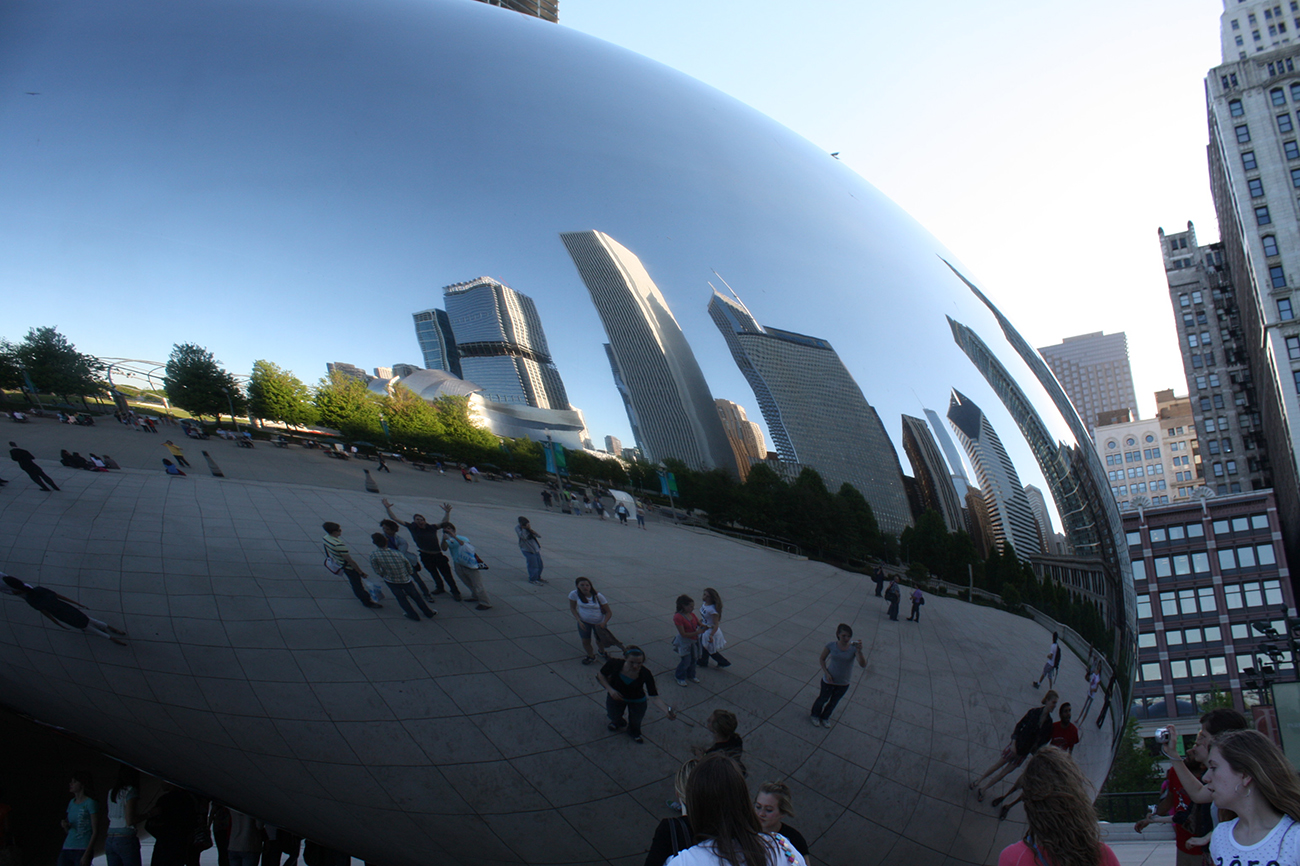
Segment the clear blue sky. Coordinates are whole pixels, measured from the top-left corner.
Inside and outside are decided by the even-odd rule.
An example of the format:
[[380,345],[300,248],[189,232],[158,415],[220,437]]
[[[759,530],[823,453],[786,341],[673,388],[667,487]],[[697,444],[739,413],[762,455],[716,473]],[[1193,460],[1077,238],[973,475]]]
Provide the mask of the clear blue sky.
[[679,69],[758,109],[839,158],[914,216],[974,271],[1033,345],[1042,346],[1088,331],[1127,331],[1140,410],[1146,418],[1154,413],[1153,391],[1167,387],[1187,392],[1156,232],[1181,229],[1192,219],[1202,243],[1219,237],[1208,184],[1203,75],[1220,61],[1218,26],[1222,0],[1105,0],[1083,3],[936,0],[928,3],[746,0],[661,0],[651,3],[616,0],[561,0],[561,24],[610,41]]

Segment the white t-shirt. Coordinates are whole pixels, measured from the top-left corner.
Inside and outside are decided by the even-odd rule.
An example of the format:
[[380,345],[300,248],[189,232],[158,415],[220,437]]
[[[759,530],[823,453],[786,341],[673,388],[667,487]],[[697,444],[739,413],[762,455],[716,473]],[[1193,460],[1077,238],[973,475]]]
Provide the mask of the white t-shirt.
[[138,791],[133,787],[124,787],[118,791],[116,801],[110,796],[106,797],[105,804],[108,821],[108,832],[130,830],[134,833],[134,828],[126,824],[125,817],[125,809],[127,801],[138,797]]
[[604,615],[601,610],[601,606],[608,603],[602,593],[597,592],[593,599],[584,602],[576,589],[569,593],[568,599],[577,603],[577,610],[579,618],[586,623],[598,624],[603,621]]
[[1210,845],[1211,856],[1215,866],[1243,866],[1251,862],[1264,866],[1297,866],[1300,862],[1300,828],[1295,828],[1295,822],[1288,816],[1284,815],[1274,828],[1259,842],[1251,846],[1242,846],[1232,836],[1239,819],[1219,824],[1214,829]]
[[715,605],[711,604],[704,604],[699,611],[699,615],[701,622],[704,627],[711,628],[715,623],[715,618],[717,615],[717,609]]
[[[712,841],[705,841],[668,858],[663,866],[720,866],[723,862],[714,849]],[[806,866],[806,861],[787,839],[779,834],[770,834],[784,844],[772,848],[765,866]]]

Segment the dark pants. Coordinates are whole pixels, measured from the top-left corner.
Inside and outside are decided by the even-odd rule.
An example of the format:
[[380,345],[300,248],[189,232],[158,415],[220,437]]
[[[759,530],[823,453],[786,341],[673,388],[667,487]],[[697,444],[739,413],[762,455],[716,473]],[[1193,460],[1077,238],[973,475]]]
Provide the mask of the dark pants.
[[919,622],[919,619],[921,606],[917,601],[912,603],[911,613],[909,617],[909,621],[914,621]]
[[826,721],[848,689],[848,685],[835,685],[827,683],[823,678],[820,684],[820,693],[811,710],[811,715]]
[[711,658],[719,667],[725,667],[731,664],[721,653],[710,653],[706,651],[701,646],[700,651],[700,658],[698,662],[699,668],[708,667]]
[[181,454],[177,454],[173,456],[175,460],[178,465],[185,468],[190,468],[191,466],[185,458]]
[[900,599],[895,599],[890,601],[888,611],[889,618],[894,621],[898,621],[899,608],[900,604]]
[[396,583],[385,581],[387,585],[409,619],[419,620],[419,615],[412,609],[411,602],[415,604],[426,617],[433,618],[434,614],[417,591],[414,582]]
[[44,490],[51,488],[55,490],[60,490],[57,485],[36,463],[20,463],[19,468],[23,470],[34,482]]
[[288,855],[288,859],[284,861],[284,866],[297,866],[301,843],[300,837],[295,836],[282,829],[277,829],[277,837],[266,841],[263,847],[261,866],[281,866],[281,855]]
[[361,574],[350,567],[345,565],[343,568],[343,572],[346,577],[355,596],[367,607],[374,607],[378,606],[372,599],[369,593],[362,582]]
[[421,550],[419,555],[421,562],[435,581],[437,591],[444,590],[444,578],[446,582],[446,587],[456,599],[461,599],[461,593],[454,579],[450,563],[447,557],[440,552],[436,552]]
[[[607,694],[606,699],[607,715],[610,723],[619,727],[627,726],[629,735],[634,737],[641,736],[641,723],[646,713],[648,705],[648,700],[632,702],[616,700]],[[625,709],[627,714],[627,721],[623,722]]]

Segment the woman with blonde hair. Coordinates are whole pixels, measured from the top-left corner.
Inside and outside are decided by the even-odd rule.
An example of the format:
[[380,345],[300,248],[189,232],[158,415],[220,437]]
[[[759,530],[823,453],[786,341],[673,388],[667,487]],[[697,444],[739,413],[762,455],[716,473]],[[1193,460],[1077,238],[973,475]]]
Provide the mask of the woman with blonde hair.
[[689,776],[699,762],[695,757],[681,764],[676,774],[674,782],[676,797],[674,804],[681,814],[660,820],[653,837],[652,843],[645,860],[645,866],[662,866],[668,858],[694,845],[693,833],[685,804],[685,792]]
[[764,832],[780,834],[788,839],[795,849],[807,859],[810,854],[808,843],[799,831],[785,823],[786,819],[794,817],[794,811],[790,787],[781,781],[769,781],[761,784],[755,799],[755,811]]
[[1300,862],[1300,832],[1294,828],[1300,817],[1300,781],[1283,752],[1265,735],[1253,730],[1234,730],[1219,734],[1211,745],[1203,782],[1224,819],[1226,810],[1237,815],[1215,827],[1210,843],[1211,858],[1217,863],[1252,862],[1293,866]]
[[1020,782],[1028,829],[1022,840],[1004,849],[999,856],[998,866],[1119,866],[1119,862],[1112,850],[1100,840],[1098,821],[1089,784],[1070,755],[1057,747],[1047,746],[1040,749],[1029,761],[1020,777]]
[[697,844],[670,858],[665,866],[805,866],[806,861],[783,835],[764,833],[755,813],[746,783],[735,761],[723,755],[715,754],[702,759],[688,776],[684,800]]

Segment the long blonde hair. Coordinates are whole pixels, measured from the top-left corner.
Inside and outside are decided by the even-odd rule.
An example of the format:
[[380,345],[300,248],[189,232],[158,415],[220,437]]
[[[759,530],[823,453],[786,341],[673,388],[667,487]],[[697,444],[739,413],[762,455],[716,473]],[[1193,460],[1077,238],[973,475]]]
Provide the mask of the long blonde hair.
[[1024,841],[1038,848],[1047,861],[1059,866],[1097,866],[1101,861],[1101,843],[1097,819],[1089,784],[1070,755],[1057,747],[1047,746],[1038,751],[1028,762],[1020,778],[1023,795],[1023,803],[1029,827]]
[[1224,761],[1237,773],[1251,777],[1260,793],[1273,808],[1295,820],[1300,822],[1300,780],[1284,753],[1265,735],[1255,730],[1233,730],[1224,732],[1215,737],[1212,747],[1217,748]]

